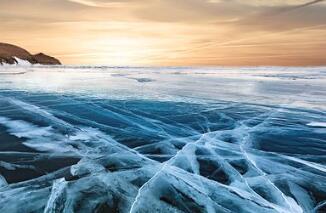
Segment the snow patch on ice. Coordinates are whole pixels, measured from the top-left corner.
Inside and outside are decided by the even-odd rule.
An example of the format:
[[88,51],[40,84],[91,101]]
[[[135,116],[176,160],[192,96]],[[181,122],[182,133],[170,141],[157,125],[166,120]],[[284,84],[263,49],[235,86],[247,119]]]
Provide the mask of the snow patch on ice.
[[326,128],[326,123],[324,122],[311,122],[306,125],[314,127],[319,127]]
[[32,66],[32,65],[29,61],[21,59],[17,57],[14,57],[14,58],[16,61],[16,63],[12,64],[4,63],[0,64],[1,65],[6,67],[11,66],[20,66],[25,67]]
[[22,66],[31,66],[32,65],[29,61],[20,59],[21,58],[15,57],[14,57],[17,62],[16,66],[17,65]]
[[32,124],[28,123],[24,121],[16,120],[12,120],[4,117],[0,117],[0,124],[1,124],[9,128],[9,132],[13,135],[19,138],[32,138],[40,136],[47,136],[51,135],[49,131],[53,128],[51,127],[42,127],[36,126]]

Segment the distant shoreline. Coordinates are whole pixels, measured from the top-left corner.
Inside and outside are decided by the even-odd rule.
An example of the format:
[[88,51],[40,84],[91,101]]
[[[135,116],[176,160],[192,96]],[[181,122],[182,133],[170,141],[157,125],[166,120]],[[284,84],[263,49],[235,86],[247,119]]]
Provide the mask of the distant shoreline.
[[26,50],[18,46],[6,43],[1,43],[0,41],[0,65],[10,65],[21,64],[26,65],[31,64],[52,65],[61,65],[61,62],[57,59],[53,57],[47,55],[43,53],[34,54],[34,55],[30,53]]

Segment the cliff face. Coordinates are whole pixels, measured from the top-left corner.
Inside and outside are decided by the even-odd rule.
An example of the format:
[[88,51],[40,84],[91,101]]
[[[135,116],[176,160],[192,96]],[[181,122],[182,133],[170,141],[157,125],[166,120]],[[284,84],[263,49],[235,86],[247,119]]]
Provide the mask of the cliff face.
[[53,57],[45,55],[46,54],[41,53],[34,55],[33,55],[26,50],[17,46],[5,43],[0,43],[0,65],[5,64],[17,64],[17,60],[14,58],[18,58],[27,61],[32,64],[54,65],[60,65],[61,63],[59,60]]

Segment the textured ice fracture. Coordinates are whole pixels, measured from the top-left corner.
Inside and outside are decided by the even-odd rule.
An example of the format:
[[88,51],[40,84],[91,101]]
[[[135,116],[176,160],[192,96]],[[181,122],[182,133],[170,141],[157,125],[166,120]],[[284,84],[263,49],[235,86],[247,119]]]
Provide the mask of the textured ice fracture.
[[325,68],[245,68],[239,69],[205,68],[155,68],[64,67],[60,68],[34,67],[3,67],[0,73],[0,212],[18,213],[41,212],[129,212],[133,213],[160,212],[326,212],[326,157]]

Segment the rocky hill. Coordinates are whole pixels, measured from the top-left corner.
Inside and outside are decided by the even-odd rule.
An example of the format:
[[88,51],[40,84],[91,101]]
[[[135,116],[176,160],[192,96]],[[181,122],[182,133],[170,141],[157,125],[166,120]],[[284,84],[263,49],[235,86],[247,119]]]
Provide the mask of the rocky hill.
[[61,63],[59,60],[53,57],[40,53],[34,55],[30,53],[26,50],[20,47],[13,45],[5,43],[0,43],[0,65],[5,64],[17,64],[18,62],[16,58],[27,61],[32,64],[53,65],[60,65]]

